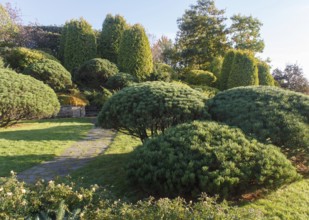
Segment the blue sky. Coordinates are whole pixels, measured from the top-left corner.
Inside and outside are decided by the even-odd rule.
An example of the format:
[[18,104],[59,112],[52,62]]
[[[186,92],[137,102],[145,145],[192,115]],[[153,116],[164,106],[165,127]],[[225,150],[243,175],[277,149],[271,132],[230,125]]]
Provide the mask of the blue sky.
[[[110,1],[104,0],[38,0],[0,0],[0,3],[9,2],[21,9],[24,23],[35,22],[46,25],[54,24],[59,25],[64,24],[68,19],[83,17],[92,24],[95,29],[101,29],[102,23],[107,13],[118,14],[123,15],[130,24],[140,23],[146,28],[147,32],[153,34],[158,37],[165,35],[174,38],[177,31],[177,18],[181,17],[185,10],[189,8],[189,5],[194,4],[197,0],[114,0]],[[297,63],[302,67],[306,76],[309,80],[309,1],[307,0],[246,0],[215,0],[217,7],[221,9],[226,9],[226,15],[229,17],[234,14],[239,13],[256,17],[264,24],[262,28],[261,33],[266,45],[264,53],[259,56],[265,58],[270,57],[274,68],[278,67],[282,69],[286,64]]]

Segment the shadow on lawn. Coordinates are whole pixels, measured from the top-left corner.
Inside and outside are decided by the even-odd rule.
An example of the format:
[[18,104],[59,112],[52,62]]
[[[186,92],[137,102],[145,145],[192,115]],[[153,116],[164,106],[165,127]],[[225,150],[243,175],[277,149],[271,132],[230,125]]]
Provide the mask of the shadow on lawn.
[[88,121],[88,124],[83,124],[63,126],[58,126],[42,129],[25,130],[1,131],[0,134],[0,139],[19,141],[46,141],[50,140],[69,141],[74,141],[80,139],[84,137],[84,134],[80,134],[81,126],[85,127],[86,132],[87,128],[91,129],[91,124],[90,126]]
[[10,176],[10,171],[13,171],[19,173],[34,166],[43,161],[51,160],[56,155],[50,154],[33,155],[31,154],[29,155],[9,156],[0,156],[0,177],[6,177]]

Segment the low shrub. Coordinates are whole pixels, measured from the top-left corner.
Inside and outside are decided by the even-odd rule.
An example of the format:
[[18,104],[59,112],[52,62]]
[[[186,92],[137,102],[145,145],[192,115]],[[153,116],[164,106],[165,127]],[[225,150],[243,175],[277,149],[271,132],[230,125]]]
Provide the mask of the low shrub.
[[87,100],[82,99],[79,97],[73,96],[75,95],[65,94],[59,94],[58,97],[59,103],[60,101],[61,106],[65,105],[78,106],[86,106],[88,104]]
[[216,94],[220,92],[220,90],[216,89],[217,88],[207,86],[199,85],[190,85],[190,87],[194,89],[203,93],[206,98],[211,98],[215,96]]
[[120,90],[125,87],[130,86],[132,83],[137,82],[137,79],[133,76],[131,74],[123,73],[118,73],[113,76],[109,77],[105,85],[108,89],[115,90]]
[[67,71],[61,64],[57,62],[52,60],[45,59],[31,64],[23,71],[24,74],[29,75],[43,82],[48,85],[52,88],[57,92],[63,90],[72,85],[71,76],[70,72]]
[[94,58],[82,64],[77,73],[75,77],[76,81],[82,86],[89,89],[95,89],[97,90],[101,88],[107,81],[109,77],[113,76],[117,73],[119,72],[117,66],[106,59]]
[[175,74],[175,73],[172,67],[164,63],[155,63],[154,65],[154,69],[153,73],[150,74],[149,80],[152,81],[159,81],[170,82]]
[[112,92],[111,92],[107,89],[106,88],[102,88],[101,91],[94,90],[92,91],[84,91],[84,94],[89,102],[89,103],[91,106],[95,106],[99,109],[101,109],[106,101],[112,96]]
[[53,116],[57,114],[60,106],[56,95],[53,90],[42,82],[37,80],[32,77],[23,75],[7,69],[0,69],[0,127],[4,127],[16,123],[20,120],[25,119],[36,119],[49,117]]
[[16,48],[10,49],[6,51],[5,59],[8,65],[12,68],[19,72],[21,72],[27,67],[31,64],[44,59],[48,59],[53,60],[57,62],[59,62],[55,57],[45,52],[38,50],[31,49],[22,47],[18,47]]
[[253,140],[247,138],[240,129],[234,128],[214,122],[195,122],[179,125],[169,129],[163,134],[148,140],[141,146],[136,149],[128,166],[128,178],[131,183],[140,187],[153,195],[175,197],[180,195],[186,197],[194,197],[198,195],[202,192],[206,192],[209,195],[219,195],[223,198],[230,198],[252,190],[264,187],[269,188],[277,187],[283,184],[296,180],[300,177],[288,159],[282,154],[278,148],[272,145],[265,145]]
[[206,99],[202,94],[195,90],[187,87],[172,83],[158,82],[144,82],[146,83],[135,84],[129,87],[124,88],[110,98],[104,105],[99,115],[98,121],[100,125],[106,128],[113,128],[119,130],[126,129],[131,134],[138,137],[143,141],[150,136],[156,135],[171,126],[184,122],[197,119],[205,119],[209,116],[204,107]]
[[207,103],[213,119],[219,121],[241,128],[246,134],[251,135],[260,141],[266,143],[272,143],[285,149],[296,150],[308,150],[309,142],[309,97],[298,93],[285,90],[276,87],[262,86],[257,87],[243,87],[231,89],[220,93]]
[[217,79],[214,75],[213,73],[207,71],[201,70],[189,70],[184,73],[184,77],[186,82],[190,84],[197,85],[202,85],[211,86],[215,83]]

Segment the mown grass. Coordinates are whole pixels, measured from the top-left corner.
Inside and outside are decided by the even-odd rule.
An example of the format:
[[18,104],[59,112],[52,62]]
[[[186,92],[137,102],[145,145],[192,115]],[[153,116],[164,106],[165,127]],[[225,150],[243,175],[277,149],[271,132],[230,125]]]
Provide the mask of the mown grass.
[[23,122],[9,128],[0,128],[0,176],[9,176],[11,170],[12,170],[18,173],[35,165],[43,161],[50,160],[75,142],[83,138],[91,128],[93,125],[90,119],[56,119],[32,121]]

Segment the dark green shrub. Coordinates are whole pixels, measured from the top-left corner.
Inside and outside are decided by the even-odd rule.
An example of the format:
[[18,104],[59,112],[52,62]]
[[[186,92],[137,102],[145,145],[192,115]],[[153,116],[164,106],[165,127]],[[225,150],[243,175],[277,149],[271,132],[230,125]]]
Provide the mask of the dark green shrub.
[[130,74],[124,73],[118,73],[113,76],[109,77],[105,85],[108,88],[112,90],[120,90],[125,87],[129,86],[133,83],[137,81],[135,77]]
[[173,68],[170,66],[164,63],[155,63],[154,66],[154,70],[151,74],[149,78],[150,81],[159,81],[170,82],[172,80],[174,73],[175,75]]
[[242,87],[229,90],[222,92],[217,95],[208,103],[209,109],[213,119],[241,128],[246,134],[251,135],[260,141],[266,143],[272,143],[285,149],[289,148],[295,150],[303,148],[308,150],[309,142],[309,97],[298,93],[284,90],[279,88],[266,86],[260,86],[258,87]]
[[113,63],[117,63],[118,60],[119,50],[121,39],[123,35],[123,32],[128,28],[125,19],[121,16],[119,15],[113,16],[110,14],[108,14],[105,19],[103,24],[102,31],[100,34],[98,42],[98,53],[102,58],[107,59]]
[[232,50],[228,51],[224,57],[224,58],[222,66],[221,73],[219,79],[219,88],[222,90],[226,90],[228,87],[228,81],[230,74],[234,59],[236,51],[235,50]]
[[94,90],[92,91],[84,91],[84,94],[89,102],[89,103],[91,106],[95,106],[100,109],[102,108],[104,104],[112,95],[112,94],[108,89],[104,88],[102,88],[101,91]]
[[60,106],[56,95],[53,90],[42,82],[37,80],[32,77],[23,75],[7,69],[0,69],[0,127],[4,127],[16,123],[20,120],[25,119],[44,118],[53,116],[57,114]]
[[72,85],[71,76],[70,72],[69,72],[59,63],[55,61],[46,59],[30,64],[23,72],[24,74],[29,75],[43,82],[48,85],[56,91],[60,91]]
[[244,86],[259,85],[258,70],[256,60],[252,54],[248,52],[240,51],[236,51],[233,63],[230,72],[227,84],[227,88],[231,88],[235,87]]
[[135,84],[129,87],[124,88],[110,98],[104,105],[99,115],[98,121],[101,126],[108,128],[113,128],[119,130],[125,129],[131,134],[138,137],[143,141],[150,136],[156,135],[160,132],[164,132],[166,128],[184,122],[196,119],[201,119],[208,118],[208,113],[203,109],[206,100],[201,93],[193,89],[176,84],[160,82],[144,82],[146,83]]
[[116,65],[105,59],[95,58],[90,60],[89,60],[82,64],[82,65],[77,72],[75,79],[79,84],[87,88],[94,89],[100,89],[103,85],[103,84],[107,82],[108,78],[118,73],[118,69]]
[[4,61],[2,57],[0,57],[0,68],[4,68],[5,66],[5,65]]
[[27,67],[31,64],[39,61],[44,59],[48,59],[53,60],[57,62],[59,62],[55,57],[49,54],[39,50],[30,49],[22,47],[18,47],[7,51],[7,54],[5,55],[5,59],[8,65],[12,68],[19,72],[21,72]]
[[146,34],[144,29],[141,25],[137,24],[124,32],[120,45],[118,60],[118,64],[120,71],[132,74],[134,76],[140,81],[143,81],[147,79],[153,71],[153,63],[151,50],[147,35]]
[[221,92],[217,89],[212,87],[200,85],[190,85],[190,87],[202,93],[206,97],[204,98],[209,98],[207,99],[214,97],[217,93]]
[[185,71],[184,76],[187,83],[195,85],[201,85],[212,86],[216,82],[217,78],[210,72],[202,70],[188,70],[190,71]]
[[141,146],[136,149],[129,164],[128,173],[128,177],[132,184],[140,186],[146,191],[154,195],[175,197],[180,195],[185,197],[196,196],[205,191],[209,195],[219,195],[224,198],[238,196],[245,192],[263,187],[269,188],[276,187],[295,180],[299,178],[296,170],[278,148],[272,145],[263,145],[255,140],[251,140],[246,137],[240,129],[234,128],[214,122],[195,122],[179,125],[169,129],[163,134],[148,140]]
[[71,72],[74,68],[78,68],[86,61],[96,57],[96,51],[97,53],[96,46],[97,48],[95,34],[90,24],[86,20],[82,19],[76,20],[72,20],[66,23],[62,37],[61,43],[60,45],[65,48],[60,48],[60,51],[63,51],[63,58],[64,66]]
[[267,63],[260,61],[259,61],[257,66],[258,68],[259,85],[274,86],[274,79],[270,72],[270,67]]

